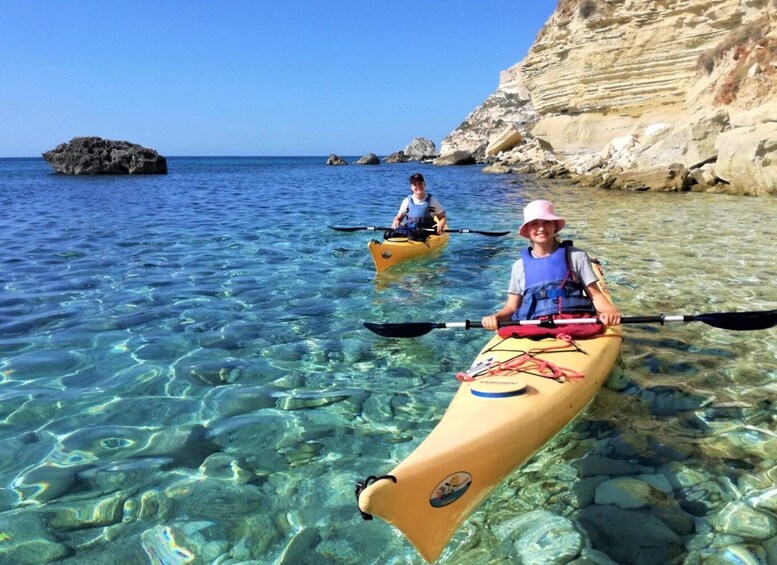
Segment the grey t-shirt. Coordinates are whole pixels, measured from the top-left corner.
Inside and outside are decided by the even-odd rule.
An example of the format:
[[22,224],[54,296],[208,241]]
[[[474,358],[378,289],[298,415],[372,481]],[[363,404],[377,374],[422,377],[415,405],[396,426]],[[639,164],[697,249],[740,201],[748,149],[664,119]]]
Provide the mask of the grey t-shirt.
[[[592,267],[590,258],[584,250],[572,247],[570,251],[570,260],[572,270],[585,287],[594,282],[598,281],[598,278]],[[525,288],[525,282],[523,261],[521,257],[513,264],[510,281],[508,289],[508,293],[513,294],[523,295]]]

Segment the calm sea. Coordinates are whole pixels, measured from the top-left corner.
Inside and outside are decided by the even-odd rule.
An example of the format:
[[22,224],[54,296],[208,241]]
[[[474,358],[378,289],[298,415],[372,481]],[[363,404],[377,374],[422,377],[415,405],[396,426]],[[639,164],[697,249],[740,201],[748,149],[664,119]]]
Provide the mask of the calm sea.
[[[410,545],[384,521],[362,522],[356,507],[353,483],[369,475],[386,473],[424,438],[444,412],[458,385],[453,374],[466,368],[489,337],[482,330],[436,331],[415,340],[385,340],[362,328],[362,321],[459,321],[492,312],[504,302],[510,268],[522,244],[516,233],[524,204],[535,198],[551,198],[569,223],[564,235],[602,260],[614,298],[626,316],[777,309],[777,199],[689,193],[608,192],[523,177],[482,175],[479,167],[439,167],[417,164],[327,167],[324,158],[261,158],[170,158],[168,176],[71,177],[54,174],[41,159],[0,159],[0,563],[422,563]],[[680,555],[739,545],[760,556],[776,550],[777,432],[777,331],[734,332],[695,324],[626,326],[621,386],[603,390],[582,417],[495,492],[456,535],[442,559],[446,563],[513,563],[505,523],[539,509],[574,521],[576,506],[537,487],[554,483],[571,492],[582,478],[558,473],[558,463],[596,457],[639,464],[645,474],[683,476],[678,468],[699,477],[663,495],[692,517],[692,528],[677,539]],[[374,232],[337,233],[330,226],[387,226],[408,190],[407,177],[418,170],[447,210],[450,228],[513,232],[505,238],[455,233],[441,254],[376,275],[366,247]],[[761,536],[719,526],[719,516],[734,503],[753,510],[768,525]]]

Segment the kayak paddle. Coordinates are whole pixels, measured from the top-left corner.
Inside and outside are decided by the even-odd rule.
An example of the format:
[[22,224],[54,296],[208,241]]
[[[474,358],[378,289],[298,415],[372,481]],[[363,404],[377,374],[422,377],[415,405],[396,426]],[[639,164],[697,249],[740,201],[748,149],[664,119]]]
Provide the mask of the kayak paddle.
[[506,235],[510,233],[510,231],[504,231],[494,232],[474,230],[464,229],[455,229],[457,230],[446,229],[445,232],[448,233],[474,233],[487,236],[502,236]]
[[[458,229],[454,230],[446,228],[445,233],[474,233],[487,236],[503,236],[509,234],[511,231],[502,231],[496,232],[462,229]],[[370,231],[385,231],[393,229],[393,228],[371,226],[357,227],[341,227],[329,226],[333,229],[338,231],[351,232],[363,230]],[[433,228],[430,228],[423,230],[432,232],[437,231]]]
[[393,228],[381,227],[370,226],[358,227],[340,227],[330,226],[330,228],[336,230],[336,231],[351,232],[363,230],[372,231],[385,231]]
[[[624,317],[620,320],[622,324],[659,323],[680,322],[701,322],[720,329],[740,331],[768,329],[777,325],[777,310],[763,311],[710,313],[695,315],[668,315]],[[372,332],[384,337],[401,338],[411,338],[424,335],[435,329],[474,328],[483,328],[482,323],[466,320],[462,322],[437,323],[433,322],[389,323],[378,323],[364,322],[364,326]],[[544,320],[527,320],[503,322],[499,326],[518,325],[533,325],[549,327],[560,325],[602,323],[596,318],[572,318],[574,319]]]

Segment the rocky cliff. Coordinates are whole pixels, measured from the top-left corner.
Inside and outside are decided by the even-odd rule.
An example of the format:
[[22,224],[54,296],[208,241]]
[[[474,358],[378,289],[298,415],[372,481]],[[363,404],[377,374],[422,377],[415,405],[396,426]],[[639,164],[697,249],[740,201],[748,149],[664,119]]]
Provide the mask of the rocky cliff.
[[[561,0],[524,60],[502,73],[497,91],[442,141],[441,156],[466,149],[482,161],[499,161],[508,168],[533,161],[523,146],[535,139],[547,142],[553,154],[543,151],[533,168],[546,175],[583,177],[588,184],[619,188],[675,190],[701,189],[746,194],[777,194],[777,0]],[[502,146],[498,155],[487,155],[488,142],[506,138],[505,127],[523,132],[512,151]],[[656,181],[666,174],[672,182]]]

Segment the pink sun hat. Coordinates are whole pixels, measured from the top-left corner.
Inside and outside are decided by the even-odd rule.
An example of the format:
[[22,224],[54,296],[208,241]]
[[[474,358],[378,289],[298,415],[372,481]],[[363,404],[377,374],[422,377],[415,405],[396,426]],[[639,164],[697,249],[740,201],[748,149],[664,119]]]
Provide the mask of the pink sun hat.
[[564,219],[556,215],[554,206],[550,201],[544,200],[536,200],[529,203],[524,209],[524,221],[519,230],[519,234],[525,238],[529,238],[528,231],[528,224],[535,220],[547,220],[555,222],[555,231],[558,232],[565,226],[566,222]]

